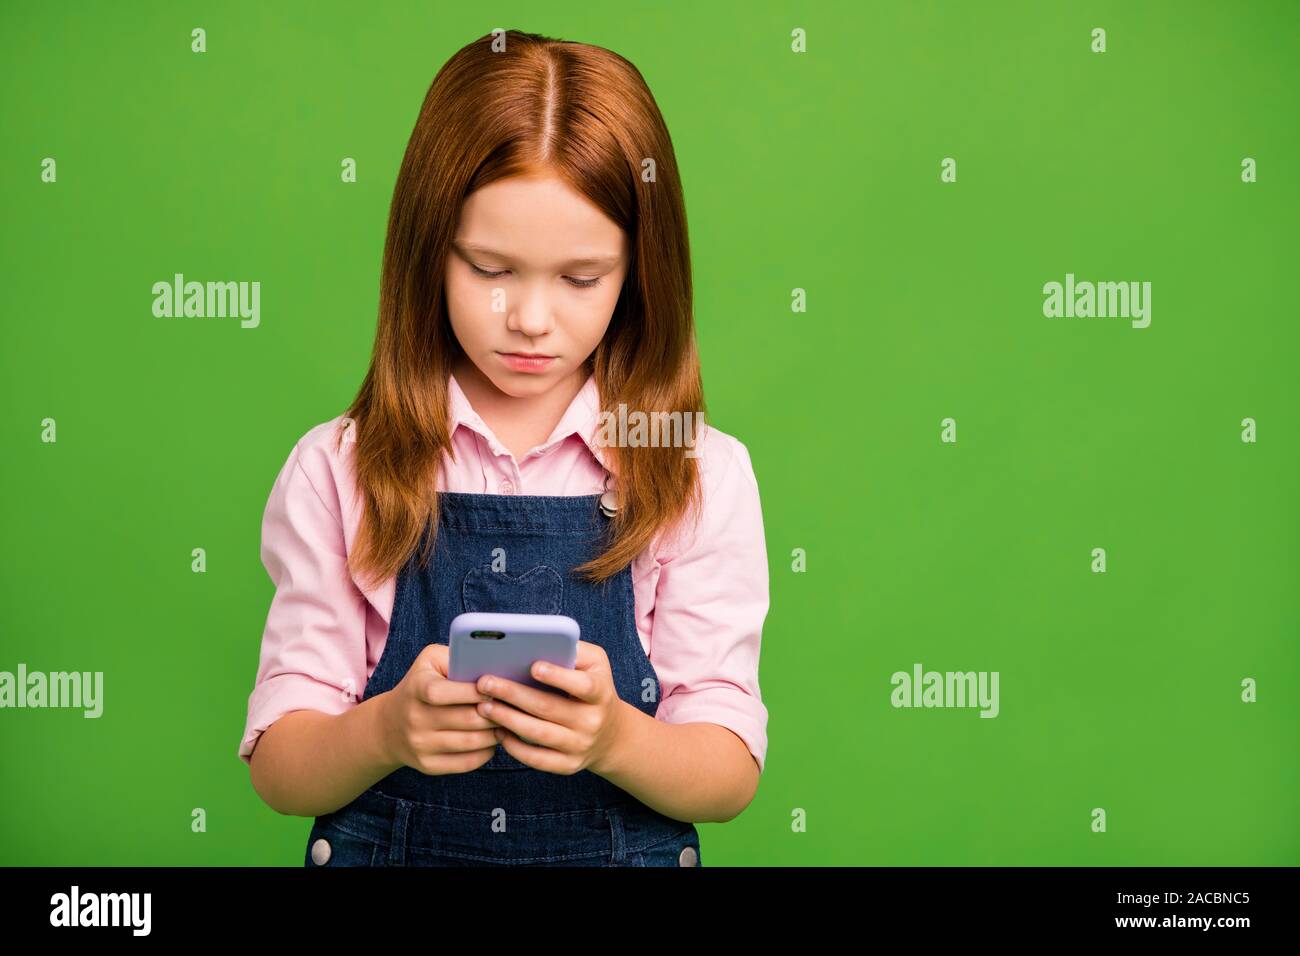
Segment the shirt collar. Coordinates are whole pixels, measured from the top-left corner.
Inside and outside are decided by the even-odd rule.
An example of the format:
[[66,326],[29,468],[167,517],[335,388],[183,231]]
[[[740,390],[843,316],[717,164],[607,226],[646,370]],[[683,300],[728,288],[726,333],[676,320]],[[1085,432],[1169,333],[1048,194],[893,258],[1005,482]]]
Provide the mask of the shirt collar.
[[[593,373],[574,398],[546,441],[538,448],[544,450],[576,433],[601,465],[608,467],[606,456],[607,450],[596,442],[600,421],[599,390]],[[509,454],[488,426],[474,410],[454,374],[449,375],[449,434],[454,434],[457,427],[462,425],[476,432],[486,439],[495,454]]]

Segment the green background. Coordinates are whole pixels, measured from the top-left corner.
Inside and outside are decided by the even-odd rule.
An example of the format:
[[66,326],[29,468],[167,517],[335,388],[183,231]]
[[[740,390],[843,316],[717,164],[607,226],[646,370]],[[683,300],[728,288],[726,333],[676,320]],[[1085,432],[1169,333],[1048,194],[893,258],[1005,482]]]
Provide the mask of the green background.
[[[1025,3],[499,3],[485,10],[431,3],[5,4],[0,18],[3,307],[0,669],[105,671],[105,715],[93,721],[72,710],[0,710],[0,864],[299,864],[311,820],[280,816],[259,801],[237,752],[273,586],[259,561],[260,520],[272,482],[299,436],[343,411],[365,372],[374,331],[381,252],[394,177],[428,83],[452,52],[498,25],[611,47],[640,67],[666,116],[683,172],[697,287],[697,322],[712,422],[749,447],[761,490],[772,578],[760,682],[770,714],[768,764],[755,802],[730,824],[701,824],[703,864],[1300,864],[1296,749],[1300,635],[1296,266],[1300,130],[1295,122],[1300,6],[1291,2]],[[1001,714],[891,708],[889,676],[918,662],[931,669],[999,671]],[[262,323],[153,317],[151,284],[173,276],[262,282]],[[1152,281],[1152,321],[1044,318],[1042,285],[1077,279]],[[359,183],[339,182],[344,156],[357,158]],[[58,160],[58,184],[39,181],[45,156]],[[940,183],[942,158],[958,160],[958,182]],[[194,26],[207,29],[208,53],[189,51]],[[57,419],[58,444],[39,441],[44,417]],[[960,441],[940,443],[940,420],[952,416]],[[1107,549],[1108,572],[1090,573],[1092,548]],[[808,53],[790,52],[792,28],[808,31]],[[1240,701],[1242,678],[1258,680],[1258,703]],[[207,549],[207,574],[190,572],[193,547]],[[1108,832],[1091,832],[1091,808],[1106,808]],[[1108,52],[1091,53],[1091,30],[1107,29]],[[1258,444],[1239,440],[1246,416],[1258,421]],[[1240,181],[1245,156],[1258,160],[1258,183]],[[790,311],[794,287],[807,289],[808,312]],[[206,809],[207,833],[190,832],[194,807]],[[792,549],[807,549],[807,572],[791,572]]]

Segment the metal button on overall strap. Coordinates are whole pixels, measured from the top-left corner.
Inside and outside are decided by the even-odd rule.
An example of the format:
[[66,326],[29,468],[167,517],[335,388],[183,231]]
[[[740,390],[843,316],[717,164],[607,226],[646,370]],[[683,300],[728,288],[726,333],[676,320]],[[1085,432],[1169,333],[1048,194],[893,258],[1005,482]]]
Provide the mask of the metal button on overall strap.
[[609,487],[611,475],[606,470],[604,490],[599,501],[599,506],[602,514],[608,518],[612,518],[617,511],[619,506],[617,492]]

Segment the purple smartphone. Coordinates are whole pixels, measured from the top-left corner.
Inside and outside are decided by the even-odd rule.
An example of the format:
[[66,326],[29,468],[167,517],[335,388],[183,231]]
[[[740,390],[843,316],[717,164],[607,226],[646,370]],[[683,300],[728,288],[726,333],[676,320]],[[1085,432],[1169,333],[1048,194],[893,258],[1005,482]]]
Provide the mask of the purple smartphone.
[[462,613],[451,621],[449,639],[450,655],[449,680],[473,682],[486,673],[533,687],[558,692],[555,688],[535,680],[530,673],[533,662],[543,660],[570,669],[575,666],[580,632],[579,624],[568,616],[507,613]]

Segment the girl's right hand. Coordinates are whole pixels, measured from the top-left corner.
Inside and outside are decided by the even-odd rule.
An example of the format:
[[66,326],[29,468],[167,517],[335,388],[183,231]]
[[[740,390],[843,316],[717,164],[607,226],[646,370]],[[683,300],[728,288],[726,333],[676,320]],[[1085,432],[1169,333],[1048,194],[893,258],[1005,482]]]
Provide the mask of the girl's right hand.
[[447,645],[431,644],[420,653],[398,685],[381,696],[384,700],[383,719],[384,749],[392,760],[431,776],[467,772],[480,767],[491,758],[502,735],[500,726],[477,712],[476,703],[492,699],[480,693],[474,682],[453,681],[448,678],[449,652]]

